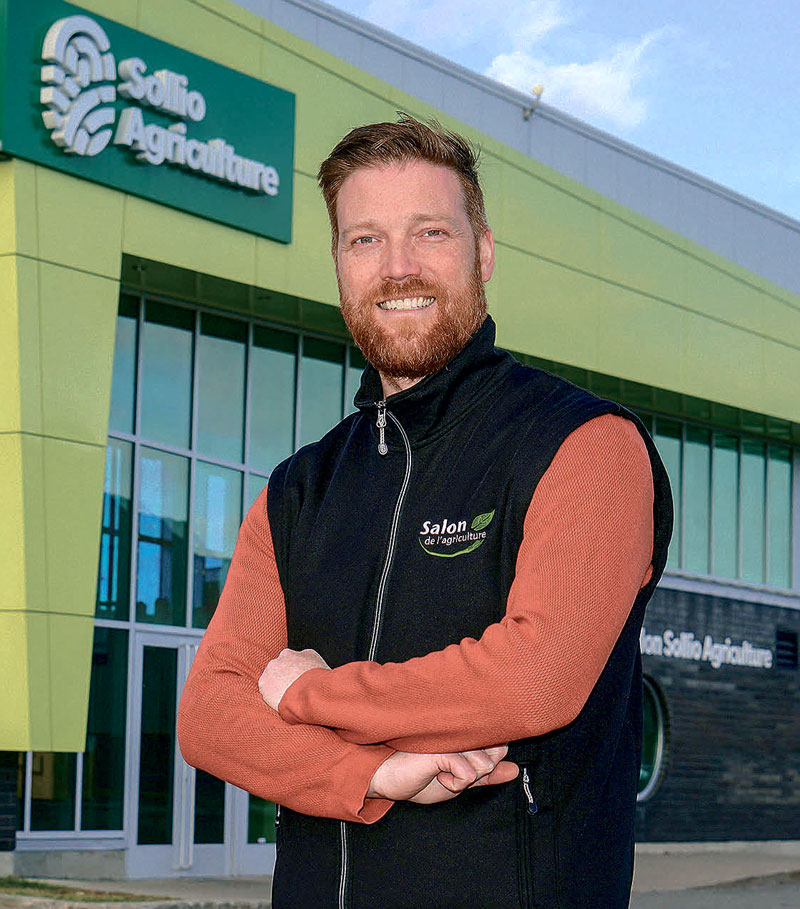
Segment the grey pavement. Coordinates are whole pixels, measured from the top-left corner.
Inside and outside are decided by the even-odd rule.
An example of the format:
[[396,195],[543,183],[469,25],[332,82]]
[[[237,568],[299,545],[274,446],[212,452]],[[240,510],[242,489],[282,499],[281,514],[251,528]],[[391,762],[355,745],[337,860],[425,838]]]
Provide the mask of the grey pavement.
[[[631,909],[800,909],[800,841],[787,842],[702,844],[642,844],[638,845]],[[240,878],[180,878],[116,881],[62,881],[68,886],[119,891],[143,895],[142,903],[174,909],[269,909],[270,878],[265,876]],[[17,898],[7,901],[0,898],[0,909],[43,909],[54,902]],[[112,904],[83,904],[99,909]],[[115,909],[124,909],[132,904],[117,904]]]

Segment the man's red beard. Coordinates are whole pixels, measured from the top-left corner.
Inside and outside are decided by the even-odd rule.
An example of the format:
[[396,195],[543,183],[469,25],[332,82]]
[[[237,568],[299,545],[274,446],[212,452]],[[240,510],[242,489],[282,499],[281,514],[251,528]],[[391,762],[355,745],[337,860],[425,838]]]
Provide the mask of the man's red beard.
[[[486,297],[479,262],[477,261],[468,283],[456,291],[412,276],[402,281],[385,280],[366,296],[358,300],[346,295],[339,280],[339,289],[342,314],[355,342],[367,360],[382,375],[393,378],[419,379],[439,371],[464,347],[471,336],[483,323],[486,313]],[[378,322],[373,309],[381,301],[409,297],[435,297],[436,319],[433,324],[422,328],[409,326],[402,331],[386,332]]]

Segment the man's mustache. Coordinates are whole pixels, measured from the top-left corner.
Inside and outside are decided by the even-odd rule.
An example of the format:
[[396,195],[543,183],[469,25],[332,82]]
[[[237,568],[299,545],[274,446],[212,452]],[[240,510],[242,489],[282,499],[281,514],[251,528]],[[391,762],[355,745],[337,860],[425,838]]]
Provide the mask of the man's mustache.
[[427,297],[443,297],[442,289],[438,286],[415,276],[411,276],[400,281],[384,280],[372,290],[365,294],[363,298],[364,302],[377,304],[386,300],[420,296]]

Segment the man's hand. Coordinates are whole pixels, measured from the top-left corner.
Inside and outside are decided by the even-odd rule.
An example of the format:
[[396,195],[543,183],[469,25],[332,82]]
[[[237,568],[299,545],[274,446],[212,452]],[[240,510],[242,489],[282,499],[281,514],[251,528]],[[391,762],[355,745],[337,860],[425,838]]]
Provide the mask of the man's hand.
[[319,668],[330,669],[330,667],[320,655],[313,649],[298,651],[283,649],[278,657],[269,662],[259,679],[258,688],[265,702],[276,711],[285,692],[298,677],[308,670]]
[[503,760],[507,752],[507,746],[497,746],[492,748],[449,754],[417,754],[397,751],[380,765],[373,776],[367,797],[409,801],[421,804],[431,804],[454,798],[466,789],[478,786],[497,784],[512,781],[518,774],[517,764]]

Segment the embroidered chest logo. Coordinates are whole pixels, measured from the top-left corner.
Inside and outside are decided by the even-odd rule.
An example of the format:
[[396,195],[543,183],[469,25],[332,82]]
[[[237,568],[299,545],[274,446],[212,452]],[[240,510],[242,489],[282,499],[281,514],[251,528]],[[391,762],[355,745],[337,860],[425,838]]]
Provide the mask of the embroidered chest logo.
[[431,556],[450,558],[470,553],[479,548],[487,538],[487,529],[495,516],[495,509],[490,512],[478,515],[468,524],[467,520],[451,521],[445,517],[438,522],[424,521],[418,537],[422,549]]

